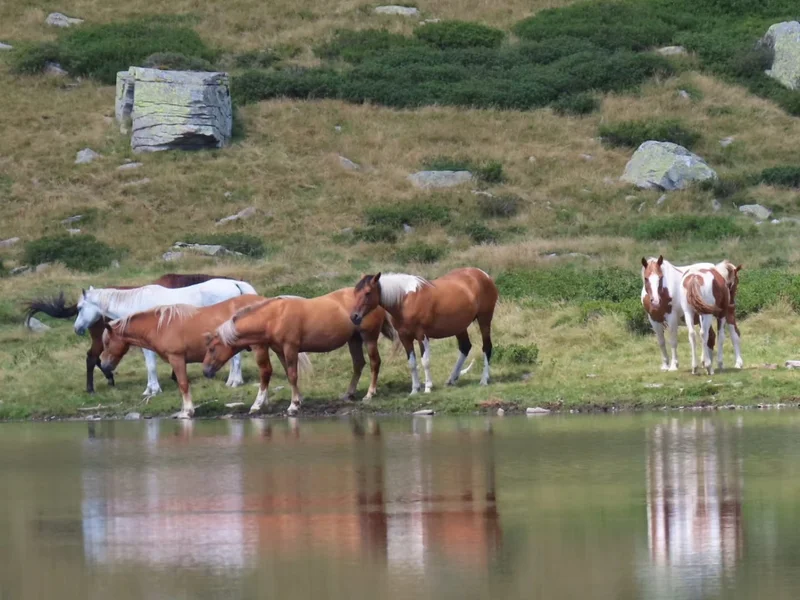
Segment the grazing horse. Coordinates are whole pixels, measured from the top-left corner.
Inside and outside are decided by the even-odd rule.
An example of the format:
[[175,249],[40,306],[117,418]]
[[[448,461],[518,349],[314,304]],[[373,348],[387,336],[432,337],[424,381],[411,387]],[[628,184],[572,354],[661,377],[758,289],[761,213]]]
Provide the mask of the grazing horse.
[[267,391],[272,372],[267,349],[272,349],[278,357],[285,370],[292,389],[292,399],[287,414],[296,415],[303,400],[298,387],[298,352],[330,352],[348,344],[353,364],[353,375],[344,398],[353,398],[365,363],[362,344],[367,344],[372,376],[365,401],[371,399],[376,392],[381,361],[377,341],[381,333],[392,341],[396,341],[396,331],[382,309],[355,325],[350,318],[356,300],[353,288],[345,288],[317,298],[277,297],[243,309],[206,337],[207,352],[203,363],[205,376],[212,377],[234,355],[245,347],[262,348],[263,352],[256,355],[261,372],[261,386],[251,412],[258,412],[264,403],[268,403]]
[[452,385],[470,368],[460,371],[471,349],[467,328],[476,319],[481,331],[483,344],[484,368],[480,383],[485,386],[489,383],[490,363],[492,351],[491,324],[498,297],[497,287],[487,273],[477,268],[463,268],[454,270],[432,281],[414,275],[390,273],[363,276],[355,287],[357,302],[350,319],[357,325],[372,311],[381,306],[389,313],[408,358],[412,380],[412,395],[421,389],[413,343],[419,342],[425,376],[425,393],[430,392],[432,387],[430,371],[430,340],[456,336],[460,355],[446,384]]
[[[76,316],[78,312],[77,304],[66,306],[63,291],[58,296],[51,299],[35,299],[27,304],[26,322],[37,313],[41,312],[58,319],[68,319]],[[94,393],[94,369],[100,366],[100,355],[103,349],[102,337],[104,329],[104,324],[110,321],[105,317],[88,327],[91,339],[91,345],[86,355],[86,391],[90,394]],[[179,288],[193,285],[217,278],[222,280],[227,278],[203,274],[180,274],[170,273],[164,275],[151,283],[155,285],[160,285],[167,288]],[[112,373],[104,373],[110,386],[114,386],[114,377]],[[131,289],[131,287],[118,286],[114,289]]]
[[[99,321],[104,317],[113,320],[158,307],[176,304],[186,304],[198,307],[208,306],[238,296],[248,294],[256,295],[256,290],[248,283],[231,279],[215,278],[205,282],[186,287],[172,289],[156,285],[150,285],[132,289],[97,289],[91,288],[83,293],[77,305],[78,314],[74,326],[75,332],[81,335],[93,324]],[[156,354],[148,350],[143,350],[148,370],[148,385],[143,395],[150,396],[161,392],[156,369]],[[240,359],[237,355],[227,385],[235,387],[244,384],[241,375]]]
[[266,299],[256,295],[243,295],[203,308],[180,304],[159,307],[107,323],[103,336],[104,349],[101,355],[101,369],[111,374],[131,345],[152,351],[172,366],[182,397],[182,408],[178,418],[190,418],[194,412],[186,367],[187,363],[202,363],[206,351],[204,334],[214,330],[241,309]]
[[714,374],[708,335],[715,317],[718,324],[718,368],[723,369],[723,353],[724,327],[730,316],[733,320],[729,327],[736,355],[736,368],[742,368],[738,329],[735,322],[735,295],[738,288],[738,272],[742,266],[737,267],[726,260],[710,268],[704,267],[694,267],[687,270],[681,280],[681,303],[689,333],[689,337],[692,353],[692,372],[697,373],[696,334],[694,327],[695,315],[699,316],[703,346],[703,364],[709,376]]

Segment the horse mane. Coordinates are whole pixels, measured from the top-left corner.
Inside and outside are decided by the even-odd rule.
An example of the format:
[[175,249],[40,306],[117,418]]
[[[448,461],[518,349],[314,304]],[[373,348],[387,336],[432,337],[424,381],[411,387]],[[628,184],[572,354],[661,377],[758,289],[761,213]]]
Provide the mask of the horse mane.
[[726,259],[716,265],[715,264],[715,269],[722,275],[726,282],[730,282],[733,274],[735,273],[736,269],[735,265]]
[[414,275],[399,273],[387,273],[381,275],[379,282],[381,294],[381,304],[388,307],[397,306],[408,294],[413,293],[425,287],[434,286],[431,282],[422,277]]
[[153,315],[158,317],[157,331],[160,331],[162,327],[177,319],[183,319],[194,315],[198,309],[197,307],[185,304],[176,304],[160,306],[153,309],[130,314],[109,323],[112,328],[120,333],[124,333],[131,321],[132,320],[146,316]]
[[233,316],[217,328],[217,333],[221,342],[227,346],[233,345],[238,339],[238,333],[236,327],[236,321],[249,314],[278,299],[285,298],[290,298],[294,296],[282,296],[284,297],[270,298],[254,304],[250,305],[238,310]]
[[136,303],[148,288],[150,286],[143,286],[138,288],[126,289],[106,288],[90,290],[87,294],[95,294],[97,304],[103,312],[107,311],[109,305],[113,302],[119,304],[121,308],[127,308],[136,304]]

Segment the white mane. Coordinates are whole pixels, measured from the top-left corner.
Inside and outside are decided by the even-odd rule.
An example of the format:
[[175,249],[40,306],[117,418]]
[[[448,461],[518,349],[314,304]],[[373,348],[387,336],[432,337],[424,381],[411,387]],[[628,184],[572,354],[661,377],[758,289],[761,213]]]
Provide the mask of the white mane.
[[175,304],[177,305],[172,305],[157,307],[153,312],[159,316],[157,330],[160,330],[163,325],[167,325],[176,319],[184,319],[195,314],[198,310],[197,307],[185,304]]
[[152,288],[156,288],[167,289],[160,286],[145,286],[137,288],[122,290],[112,288],[90,289],[86,294],[86,299],[97,306],[105,315],[112,304],[118,307],[122,310],[135,308],[141,300],[144,295],[152,292]]
[[395,306],[400,303],[405,296],[415,292],[424,287],[433,285],[431,282],[421,277],[414,275],[398,273],[387,273],[381,275],[379,282],[381,291],[381,304],[385,306]]
[[222,343],[227,346],[233,345],[238,339],[238,334],[234,320],[234,318],[230,318],[217,328],[217,333]]

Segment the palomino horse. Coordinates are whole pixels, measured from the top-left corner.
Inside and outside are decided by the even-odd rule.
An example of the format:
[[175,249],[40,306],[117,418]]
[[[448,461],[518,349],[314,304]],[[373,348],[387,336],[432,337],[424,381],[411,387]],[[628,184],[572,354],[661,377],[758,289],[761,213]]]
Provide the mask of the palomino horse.
[[[35,299],[27,304],[26,322],[37,313],[41,312],[54,318],[63,319],[68,319],[76,316],[78,312],[77,304],[66,306],[63,291],[58,296],[51,299]],[[91,339],[91,345],[86,355],[86,391],[90,394],[94,393],[94,368],[100,366],[100,355],[103,349],[102,337],[104,329],[104,324],[110,321],[104,317],[102,319],[92,324],[88,329]],[[167,288],[181,288],[204,282],[213,279],[226,279],[225,277],[201,274],[180,274],[170,273],[164,275],[151,283],[155,285],[160,285]],[[104,373],[110,386],[114,386],[114,377],[112,373]],[[131,287],[118,286],[114,289],[131,289]]]
[[[77,305],[78,312],[74,327],[77,334],[81,335],[93,324],[105,317],[111,320],[119,319],[139,312],[173,304],[186,304],[198,307],[209,306],[236,296],[248,294],[256,295],[256,290],[248,283],[231,279],[215,278],[202,283],[186,287],[171,289],[156,285],[151,285],[125,290],[111,288],[101,289],[91,288],[83,294]],[[143,395],[150,396],[162,392],[157,377],[156,354],[148,350],[143,350],[148,370],[148,385]],[[240,359],[237,355],[227,385],[235,387],[244,384],[241,375]]]
[[689,337],[692,353],[692,372],[697,373],[696,334],[694,327],[695,315],[699,316],[703,346],[703,364],[708,374],[712,376],[714,372],[709,343],[709,333],[715,317],[718,323],[718,368],[723,369],[723,353],[724,327],[730,315],[733,315],[733,322],[728,324],[736,355],[736,368],[742,368],[738,329],[735,323],[735,296],[738,285],[738,273],[742,266],[737,267],[726,260],[710,268],[696,267],[688,269],[681,280],[681,303],[689,333]]
[[357,325],[372,311],[381,306],[389,313],[408,358],[412,380],[411,394],[419,392],[420,384],[413,344],[415,340],[419,343],[425,375],[425,392],[430,392],[432,387],[430,371],[430,340],[456,336],[460,355],[446,384],[453,385],[470,367],[461,372],[461,368],[469,353],[471,345],[467,329],[472,322],[477,320],[481,332],[483,344],[484,368],[480,383],[487,386],[489,380],[492,349],[491,324],[498,297],[497,287],[487,273],[477,268],[464,268],[454,270],[432,281],[414,275],[390,273],[363,276],[355,287],[357,302],[350,319]]
[[349,319],[356,299],[352,288],[345,288],[317,298],[279,297],[243,309],[206,337],[207,354],[203,362],[205,376],[212,377],[234,355],[245,347],[263,348],[263,354],[256,354],[261,373],[261,387],[250,412],[257,412],[268,399],[267,392],[272,369],[266,349],[271,349],[276,353],[287,374],[292,390],[292,400],[287,414],[293,415],[297,413],[302,400],[297,383],[298,375],[298,352],[329,352],[348,344],[353,363],[353,375],[344,397],[353,398],[365,363],[362,344],[366,342],[371,366],[371,382],[364,400],[370,400],[376,392],[381,361],[377,341],[381,333],[392,341],[396,340],[396,332],[382,309],[355,325]]
[[104,349],[101,355],[102,368],[104,372],[112,372],[118,364],[131,345],[152,351],[172,366],[182,397],[182,408],[178,418],[190,418],[194,412],[186,367],[187,363],[202,363],[205,353],[205,332],[213,331],[241,309],[265,299],[259,295],[243,295],[203,308],[186,305],[164,306],[134,314],[107,324],[103,337]]

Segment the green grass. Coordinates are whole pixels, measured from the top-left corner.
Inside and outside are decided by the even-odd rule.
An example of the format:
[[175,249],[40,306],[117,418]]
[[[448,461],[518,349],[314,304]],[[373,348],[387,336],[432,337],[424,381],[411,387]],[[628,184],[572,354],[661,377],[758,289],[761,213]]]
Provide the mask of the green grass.
[[734,237],[743,237],[755,235],[757,231],[752,225],[744,226],[731,217],[721,216],[688,215],[684,214],[651,218],[639,224],[633,231],[633,238],[643,241],[672,240],[696,240],[711,241]]
[[660,120],[658,121],[631,121],[601,125],[598,132],[604,143],[612,146],[636,148],[644,142],[650,140],[675,143],[690,149],[695,146],[701,138],[699,133],[689,130],[679,122],[674,120]]
[[33,266],[45,263],[57,262],[64,264],[67,268],[79,271],[93,272],[110,266],[112,261],[120,257],[120,250],[111,247],[88,234],[80,234],[78,235],[61,235],[45,237],[26,243],[24,253],[24,261]]

